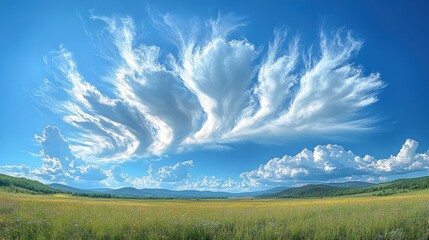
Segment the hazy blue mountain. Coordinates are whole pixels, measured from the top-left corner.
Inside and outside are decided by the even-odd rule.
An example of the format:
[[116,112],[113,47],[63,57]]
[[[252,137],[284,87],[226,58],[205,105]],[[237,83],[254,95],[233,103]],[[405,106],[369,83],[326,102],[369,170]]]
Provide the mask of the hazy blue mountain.
[[[100,193],[126,197],[145,197],[168,198],[222,198],[245,197],[275,196],[280,192],[289,190],[293,192],[295,188],[291,188],[283,186],[273,188],[261,191],[247,192],[236,193],[208,191],[186,190],[177,191],[164,189],[151,189],[149,188],[139,189],[132,187],[125,187],[117,189],[107,188],[100,188],[87,190],[71,187],[61,184],[50,184],[51,187],[62,191],[76,193]],[[323,185],[336,187],[353,188],[372,185],[370,183],[354,181],[353,182],[335,183],[328,183]],[[315,195],[319,195],[322,193],[318,193]]]
[[290,188],[282,186],[261,191],[236,193],[207,191],[185,190],[179,191],[163,189],[148,189],[150,188],[139,189],[132,187],[125,187],[117,189],[105,188],[92,189],[88,190],[80,189],[60,184],[50,184],[49,187],[65,192],[78,193],[108,194],[112,196],[132,197],[176,198],[223,198],[246,197],[265,197],[288,198],[323,197],[329,197],[381,191],[393,194],[400,190],[412,190],[429,188],[429,177],[421,177],[423,178],[404,179],[400,179],[390,182],[375,184],[358,181],[353,181],[337,183],[311,184],[299,187]]
[[90,190],[80,189],[72,187],[63,184],[55,183],[51,183],[53,184],[49,184],[48,186],[54,189],[55,189],[66,192],[77,193],[90,193],[94,192]]
[[262,191],[236,193],[224,192],[207,191],[187,190],[178,191],[163,189],[147,189],[149,188],[142,189],[138,189],[130,187],[125,187],[127,188],[113,189],[103,192],[115,195],[126,196],[151,197],[179,198],[221,198],[244,197],[256,197],[263,194],[276,193],[281,191],[288,188],[286,187],[278,187]]
[[118,189],[112,189],[105,192],[111,194],[121,196],[145,197],[153,197],[176,198],[223,198],[232,197],[233,195],[232,193],[222,192],[201,191],[189,190],[178,191],[163,189],[138,189],[131,187],[125,187]]
[[89,189],[89,191],[96,192],[102,192],[100,193],[106,192],[114,189],[110,188],[97,188],[95,189]]
[[235,193],[223,192],[207,191],[187,190],[183,190],[179,191],[163,189],[151,189],[149,188],[139,189],[132,187],[125,187],[117,189],[107,188],[87,189],[80,189],[72,187],[62,184],[55,183],[48,185],[52,188],[66,192],[77,193],[94,193],[109,194],[118,196],[133,197],[150,197],[173,198],[220,198],[243,197],[256,197],[263,194],[273,194],[281,191],[287,189],[287,187],[278,187],[262,191],[248,192]]

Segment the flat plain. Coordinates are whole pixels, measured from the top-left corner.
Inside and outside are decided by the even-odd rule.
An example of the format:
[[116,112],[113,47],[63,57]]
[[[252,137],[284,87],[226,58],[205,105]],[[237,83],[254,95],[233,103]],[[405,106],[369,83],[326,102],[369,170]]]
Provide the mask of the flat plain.
[[74,197],[66,194],[40,195],[0,192],[0,239],[429,239],[429,190],[412,192],[380,197],[369,196],[303,199],[201,199],[181,200],[101,199]]

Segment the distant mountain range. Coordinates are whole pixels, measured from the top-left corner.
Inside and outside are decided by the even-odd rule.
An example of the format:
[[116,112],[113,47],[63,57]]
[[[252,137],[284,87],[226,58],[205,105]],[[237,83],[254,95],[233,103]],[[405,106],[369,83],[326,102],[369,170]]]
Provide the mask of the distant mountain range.
[[[236,193],[224,192],[208,191],[186,190],[179,191],[163,189],[152,189],[148,188],[138,189],[131,187],[125,187],[117,189],[105,188],[93,189],[87,190],[79,189],[56,183],[48,185],[55,189],[67,192],[74,193],[101,194],[109,194],[114,196],[129,197],[154,198],[223,198],[246,197],[273,196],[277,193],[290,189],[287,187],[277,187],[262,191]],[[371,183],[355,181],[349,181],[351,182],[331,183],[327,183],[319,186],[324,186],[326,189],[330,187],[335,188],[339,187],[344,188],[353,188],[364,187],[372,185]]]
[[36,194],[68,193],[80,196],[97,197],[112,197],[135,198],[230,198],[247,197],[270,198],[297,198],[320,197],[328,197],[350,195],[368,193],[378,196],[395,194],[400,192],[417,190],[429,188],[429,177],[425,177],[406,179],[400,179],[390,182],[375,184],[366,182],[354,181],[336,183],[310,184],[298,187],[278,187],[262,191],[236,193],[208,191],[184,190],[179,191],[163,189],[148,189],[150,188],[139,189],[131,187],[125,187],[117,189],[108,188],[88,189],[90,190],[76,188],[57,183],[45,185],[37,181],[0,174],[0,191],[29,193]]
[[[170,198],[222,198],[245,197],[255,197],[269,195],[274,195],[290,188],[286,187],[277,187],[262,191],[236,193],[224,192],[208,191],[186,190],[179,191],[163,189],[154,189],[148,188],[138,189],[131,187],[125,187],[117,189],[105,188],[92,189],[88,190],[80,189],[61,184],[55,183],[53,184],[49,184],[50,187],[61,191],[73,193],[104,194],[109,194],[114,196],[131,197],[135,197]],[[334,190],[336,187],[349,188],[353,188],[364,187],[372,185],[371,183],[355,181],[349,181],[351,182],[331,183],[327,183],[319,186],[324,186],[327,190],[331,185]]]
[[186,190],[174,191],[176,190],[158,189],[152,189],[148,188],[138,189],[131,187],[125,187],[117,189],[105,188],[93,189],[87,190],[70,187],[62,184],[55,183],[53,184],[49,184],[50,187],[61,191],[73,193],[101,194],[109,194],[114,196],[129,197],[156,198],[222,198],[245,197],[256,197],[260,195],[266,194],[270,194],[279,192],[288,188],[284,187],[279,187],[262,191],[248,192],[236,193],[224,192],[208,191]]
[[85,190],[72,187],[62,184],[57,183],[53,183],[53,184],[46,185],[54,189],[65,192],[76,193],[92,193],[95,191],[89,190]]

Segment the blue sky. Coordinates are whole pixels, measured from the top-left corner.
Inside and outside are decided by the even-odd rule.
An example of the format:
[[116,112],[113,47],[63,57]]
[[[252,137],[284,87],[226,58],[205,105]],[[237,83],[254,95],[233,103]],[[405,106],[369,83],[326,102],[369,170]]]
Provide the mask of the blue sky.
[[0,8],[1,28],[0,92],[1,103],[0,172],[47,182],[60,182],[81,188],[126,186],[231,191],[250,191],[282,185],[292,186],[313,182],[360,180],[379,182],[397,178],[427,175],[429,166],[429,87],[428,6],[424,1],[408,2],[308,1],[263,2],[259,1],[179,1],[175,2],[105,1],[43,1],[36,3],[20,1],[3,1]]

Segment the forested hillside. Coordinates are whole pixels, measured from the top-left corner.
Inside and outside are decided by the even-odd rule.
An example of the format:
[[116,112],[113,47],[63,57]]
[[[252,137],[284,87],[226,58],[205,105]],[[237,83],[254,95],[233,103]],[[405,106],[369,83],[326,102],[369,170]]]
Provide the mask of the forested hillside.
[[330,186],[322,184],[315,185],[311,184],[300,187],[292,188],[277,193],[264,195],[260,197],[292,198],[320,197],[329,197],[350,195],[368,193],[373,193],[374,196],[379,196],[392,195],[397,193],[417,190],[428,189],[429,187],[429,177],[420,177],[418,178],[404,179],[400,179],[390,182],[375,184],[374,185],[356,188],[351,188],[334,186]]
[[19,178],[6,175],[2,174],[0,174],[0,190],[9,192],[24,193],[37,193],[48,194],[59,193],[60,191],[47,186],[37,181],[31,180],[24,178]]

